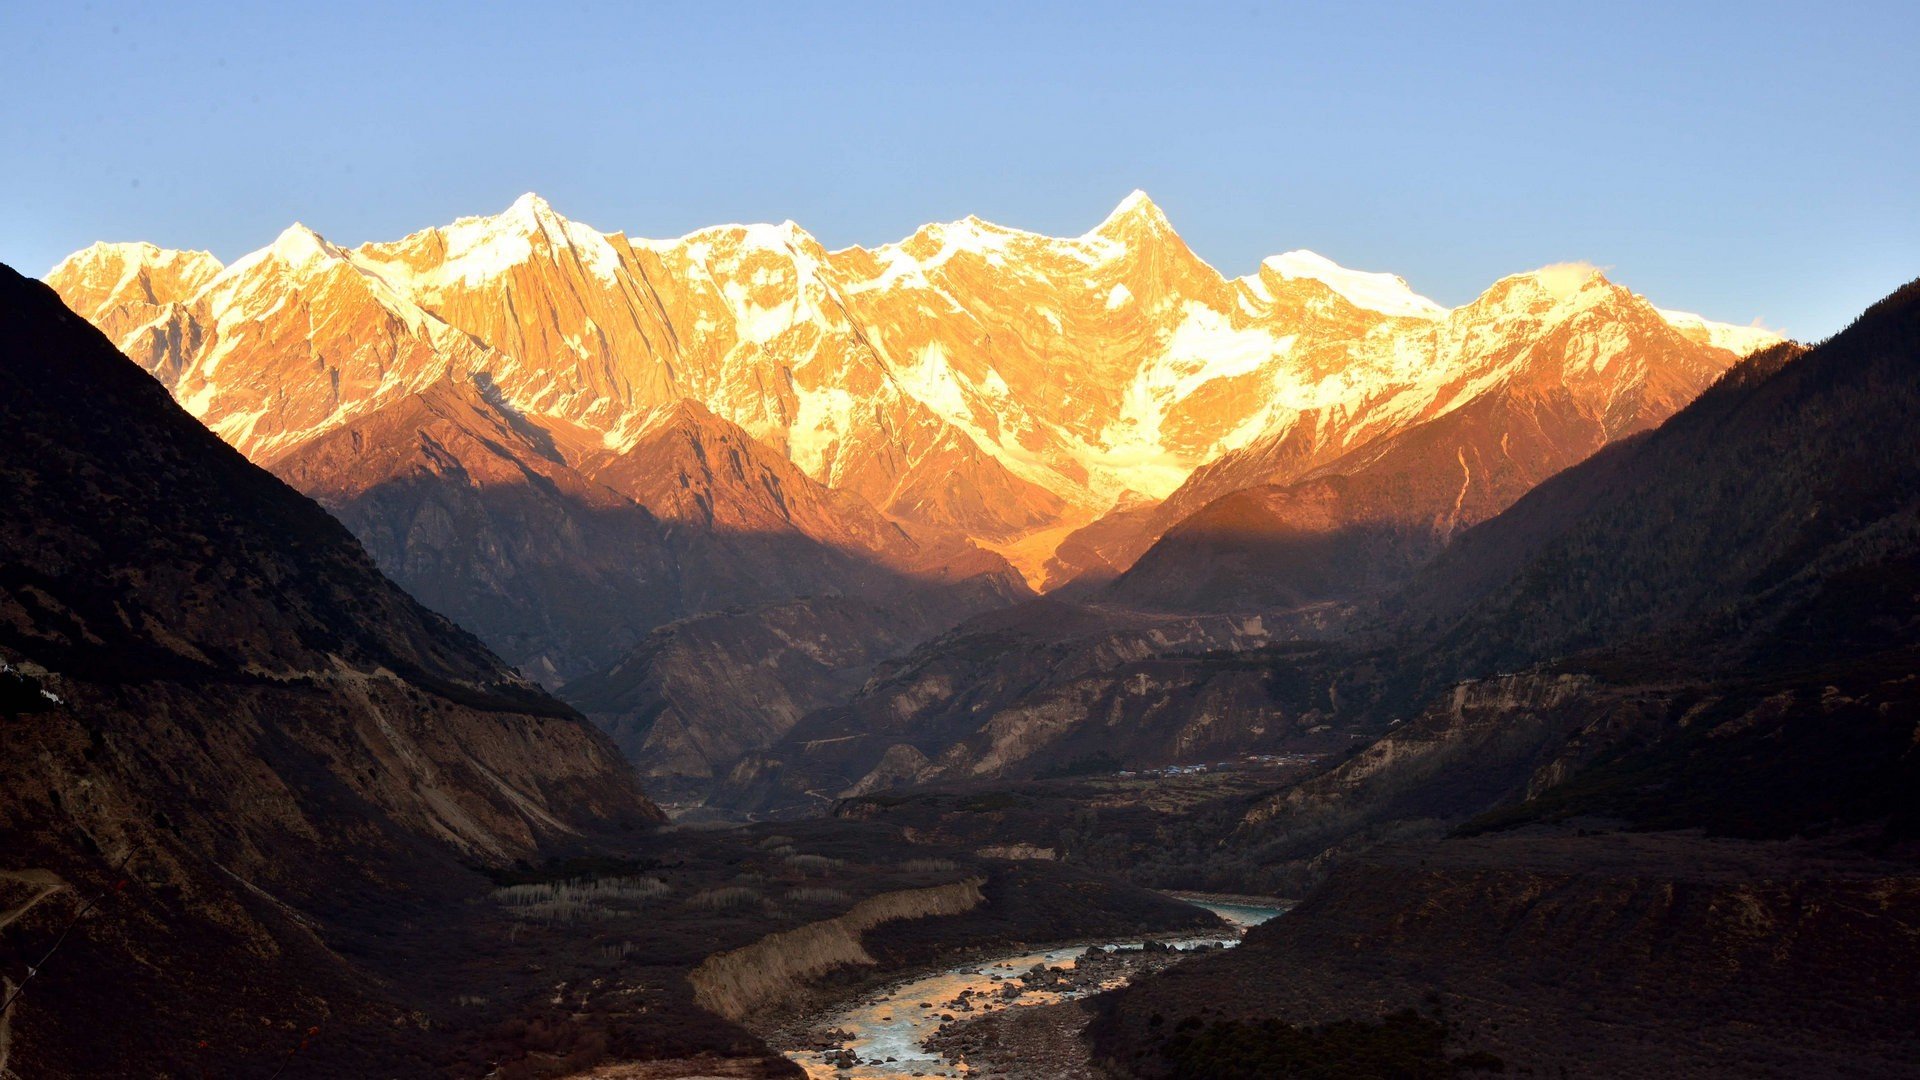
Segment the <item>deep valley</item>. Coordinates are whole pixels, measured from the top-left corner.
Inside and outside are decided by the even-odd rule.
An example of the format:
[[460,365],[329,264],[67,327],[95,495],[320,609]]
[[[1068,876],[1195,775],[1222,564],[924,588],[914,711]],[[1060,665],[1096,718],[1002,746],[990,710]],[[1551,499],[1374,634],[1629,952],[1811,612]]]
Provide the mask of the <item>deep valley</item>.
[[[782,1077],[1920,1076],[1920,282],[1901,286],[1831,338],[1806,344],[1660,307],[1582,263],[1505,276],[1457,308],[1298,250],[1230,279],[1199,258],[1138,191],[1083,236],[1049,237],[966,218],[881,246],[828,249],[795,224],[714,227],[665,241],[598,232],[528,194],[502,213],[345,248],[299,225],[233,263],[146,244],[94,244],[37,282],[0,268],[0,738],[0,1076]],[[1203,904],[1225,897],[1277,917],[1240,932]]]

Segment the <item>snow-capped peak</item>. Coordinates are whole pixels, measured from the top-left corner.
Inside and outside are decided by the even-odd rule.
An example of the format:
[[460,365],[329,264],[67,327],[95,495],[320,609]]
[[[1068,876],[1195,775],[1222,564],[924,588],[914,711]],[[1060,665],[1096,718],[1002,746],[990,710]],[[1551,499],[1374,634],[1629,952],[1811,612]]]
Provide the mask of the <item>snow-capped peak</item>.
[[1671,326],[1688,338],[1744,356],[1787,340],[1782,334],[1755,323],[1744,326],[1713,321],[1695,313],[1666,309],[1656,309],[1657,313]]
[[544,232],[555,245],[563,246],[590,243],[596,239],[604,242],[605,236],[589,227],[570,220],[557,212],[547,200],[532,191],[518,197],[505,211],[491,218],[478,219],[488,221],[503,229],[512,229],[524,232]]
[[1588,262],[1575,261],[1551,264],[1517,276],[1530,280],[1559,302],[1566,302],[1597,281],[1605,283],[1604,273],[1599,268]]
[[1392,316],[1431,319],[1444,318],[1448,309],[1412,291],[1404,279],[1388,273],[1355,271],[1345,268],[1314,252],[1302,249],[1267,258],[1261,265],[1286,280],[1307,279],[1319,281],[1358,307]]
[[1110,236],[1117,232],[1143,229],[1152,232],[1171,232],[1171,226],[1164,214],[1143,190],[1133,189],[1106,218],[1087,235]]
[[344,253],[304,224],[297,222],[283,230],[268,249],[269,253],[292,267],[302,267],[320,260],[344,257]]
[[1473,319],[1491,318],[1497,321],[1524,321],[1538,325],[1548,325],[1560,322],[1618,295],[1630,295],[1609,281],[1598,267],[1586,262],[1564,262],[1501,278],[1472,303],[1459,310],[1470,313]]
[[327,241],[305,225],[297,222],[281,232],[271,244],[241,257],[223,270],[209,288],[214,288],[219,283],[233,284],[245,280],[263,265],[273,263],[301,275],[321,264],[347,259],[347,253]]
[[185,300],[222,271],[222,263],[208,252],[167,249],[145,242],[97,242],[63,259],[45,277],[77,311],[90,316],[128,301],[165,303]]
[[548,201],[535,192],[525,192],[507,208],[506,215],[526,218],[553,218],[558,216]]
[[[464,370],[484,370],[517,410],[563,422],[615,449],[630,446],[655,406],[688,398],[786,452],[808,474],[877,501],[945,498],[899,487],[947,467],[973,469],[1014,507],[992,530],[1031,527],[1040,495],[1087,513],[1104,512],[1127,488],[1166,497],[1199,465],[1303,423],[1346,425],[1326,439],[1369,438],[1462,402],[1509,374],[1556,325],[1575,322],[1540,358],[1599,373],[1619,342],[1650,329],[1663,348],[1680,346],[1648,304],[1581,263],[1547,267],[1507,279],[1452,313],[1391,274],[1351,270],[1308,250],[1268,258],[1255,274],[1229,282],[1183,246],[1149,196],[1134,190],[1090,233],[1060,239],[991,224],[975,216],[923,227],[898,243],[828,252],[795,223],[710,226],[674,240],[632,239],[569,221],[534,192],[502,209],[343,253],[300,225],[202,287],[195,271],[128,278],[103,247],[57,288],[124,339],[155,318],[176,319],[136,342],[199,416],[252,449],[303,437],[263,420],[278,405],[257,381],[207,391],[223,358],[277,357],[282,338],[253,328],[281,315],[341,343],[351,331],[398,359],[341,390],[316,384],[301,416],[368,406],[412,384],[429,351]],[[1732,358],[1704,347],[1735,340],[1701,320],[1670,314],[1667,323],[1700,349],[1702,369]],[[150,311],[155,299],[191,298],[191,311]],[[284,364],[308,377],[296,348]]]
[[96,241],[88,246],[72,253],[61,260],[46,276],[52,277],[72,268],[107,263],[118,265],[132,264],[143,265],[157,260],[163,250],[148,242],[116,242]]
[[554,249],[572,252],[589,272],[606,281],[614,281],[621,259],[607,236],[588,226],[563,217],[540,195],[527,191],[497,215],[463,217],[436,231],[445,246],[445,256],[428,269],[403,267],[364,247],[362,253],[378,263],[381,274],[412,283],[411,287],[431,291],[455,282],[470,286],[499,277],[529,260],[539,239]]
[[220,261],[207,251],[162,248],[150,242],[115,242],[98,241],[65,257],[45,277],[51,278],[71,269],[105,264],[135,270],[148,267],[168,267],[178,263],[186,263],[216,271],[221,267]]
[[744,226],[743,241],[746,245],[779,250],[794,249],[814,243],[813,237],[795,221],[788,219],[776,224],[755,223]]

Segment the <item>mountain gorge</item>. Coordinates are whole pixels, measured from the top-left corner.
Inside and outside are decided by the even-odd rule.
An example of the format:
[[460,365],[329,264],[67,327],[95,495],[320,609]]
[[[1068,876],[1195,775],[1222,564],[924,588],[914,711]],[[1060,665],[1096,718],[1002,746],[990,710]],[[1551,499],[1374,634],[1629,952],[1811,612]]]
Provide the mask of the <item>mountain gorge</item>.
[[[1457,310],[1297,251],[1232,281],[1210,271],[1140,196],[1084,237],[1057,241],[966,220],[879,249],[826,252],[794,227],[726,227],[663,243],[595,233],[529,198],[502,215],[346,250],[299,229],[228,268],[151,248],[92,249],[55,273],[65,299],[159,381],[139,382],[98,336],[34,345],[24,356],[87,354],[86,365],[21,367],[14,477],[37,523],[82,513],[85,528],[31,527],[15,538],[4,690],[59,768],[19,786],[22,821],[103,852],[169,842],[203,895],[293,897],[326,927],[352,897],[294,872],[260,881],[317,801],[380,851],[346,880],[434,893],[393,851],[487,866],[547,858],[661,819],[617,768],[616,746],[684,816],[788,819],[656,846],[692,889],[661,926],[647,1007],[613,1013],[662,1047],[721,1040],[762,1069],[765,1048],[681,998],[684,971],[711,952],[700,898],[733,889],[755,897],[724,939],[934,889],[980,928],[1014,887],[1093,897],[1116,926],[1176,917],[1101,876],[1307,898],[1236,950],[1176,966],[1100,1000],[1085,1038],[1098,1067],[1120,1076],[1284,1075],[1336,1034],[1384,1055],[1414,1031],[1423,1069],[1719,1075],[1895,1074],[1913,1047],[1914,683],[1920,547],[1915,285],[1812,349],[1659,308],[1583,265],[1515,274]],[[258,777],[245,737],[278,779],[232,789],[276,809],[230,836],[160,839],[213,768]],[[369,972],[336,927],[314,1001],[342,1001]],[[426,608],[448,610],[587,715],[609,738]],[[210,767],[170,757],[161,721],[185,723],[222,751]],[[196,429],[161,387],[223,439],[335,514],[346,530]],[[174,568],[92,581],[74,568],[106,536],[109,565]],[[206,678],[241,683],[218,718],[194,703]],[[99,410],[164,417],[165,437],[98,422]],[[39,688],[106,720],[100,736],[34,696]],[[612,995],[583,989],[568,1023],[595,1026]],[[803,886],[811,866],[847,867],[850,892]],[[83,873],[53,840],[33,850],[56,874]],[[339,851],[305,838],[317,875]],[[378,579],[376,561],[427,607]]]

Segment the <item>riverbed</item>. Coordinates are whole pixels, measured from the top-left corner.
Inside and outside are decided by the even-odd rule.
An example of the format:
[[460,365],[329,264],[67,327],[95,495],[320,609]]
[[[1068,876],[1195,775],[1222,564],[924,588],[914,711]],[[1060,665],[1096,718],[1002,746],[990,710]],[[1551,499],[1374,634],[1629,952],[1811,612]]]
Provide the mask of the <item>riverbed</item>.
[[[979,960],[891,986],[859,999],[815,1023],[808,1046],[783,1048],[783,1052],[816,1079],[838,1077],[853,1080],[893,1080],[910,1077],[969,1077],[967,1065],[952,1063],[926,1043],[946,1023],[985,1016],[1002,1010],[1050,1005],[1124,985],[1148,960],[1159,966],[1178,957],[1174,952],[1197,952],[1236,945],[1240,931],[1280,914],[1283,909],[1250,902],[1180,897],[1222,916],[1234,929],[1232,933],[1163,942],[1126,941],[1086,942],[1059,949],[1011,953]],[[1089,959],[1090,947],[1113,952]],[[1088,970],[1078,972],[1085,958]]]

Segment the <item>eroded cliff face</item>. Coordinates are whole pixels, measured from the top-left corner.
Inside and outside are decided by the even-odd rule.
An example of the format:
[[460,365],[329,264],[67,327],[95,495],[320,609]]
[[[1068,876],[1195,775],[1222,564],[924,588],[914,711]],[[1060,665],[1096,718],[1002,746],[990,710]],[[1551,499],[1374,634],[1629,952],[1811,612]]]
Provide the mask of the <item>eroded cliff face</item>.
[[[1473,774],[1470,784],[1463,775],[1462,786],[1473,793],[1465,798],[1497,799],[1514,791],[1514,780],[1526,791],[1539,769],[1557,768],[1568,734],[1593,724],[1597,731],[1622,731],[1641,726],[1628,714],[1632,706],[1617,689],[1598,686],[1591,677],[1570,673],[1534,672],[1459,683],[1410,722],[1399,724],[1328,774],[1290,791],[1248,814],[1249,825],[1340,803],[1375,806],[1398,789],[1431,782],[1455,772]],[[1423,797],[1438,810],[1444,796]]]
[[819,799],[808,790],[841,797],[931,781],[1033,776],[1051,769],[1151,767],[1278,748],[1333,719],[1339,680],[1324,657],[1299,664],[1276,662],[1270,652],[1321,648],[1290,641],[1306,628],[1341,618],[1340,612],[1301,612],[1294,620],[1233,616],[1172,617],[1042,601],[977,618],[885,667],[846,704],[809,714],[773,746],[741,757],[713,799],[739,807],[803,806]]
[[1341,860],[1389,839],[1438,838],[1478,814],[1540,795],[1621,745],[1669,734],[1703,698],[1699,688],[1678,692],[1674,685],[1611,682],[1577,671],[1538,670],[1459,683],[1410,720],[1393,722],[1387,732],[1325,772],[1258,803],[1246,812],[1232,842],[1260,852],[1260,859],[1295,890],[1307,888]]
[[905,595],[888,604],[855,597],[814,597],[745,612],[721,612],[680,620],[654,631],[636,650],[606,669],[568,684],[560,692],[609,732],[645,775],[690,794],[731,768],[742,755],[769,748],[808,713],[844,703],[859,690],[881,664],[976,613],[1001,606],[1013,598],[1002,582],[983,577],[971,584]]
[[965,913],[985,902],[982,878],[970,878],[951,884],[882,894],[860,902],[843,915],[767,936],[749,946],[712,956],[689,974],[699,1005],[728,1018],[741,1021],[757,1010],[783,1005],[807,991],[811,981],[829,972],[849,966],[871,966],[877,962],[862,942],[862,935],[887,922]]

